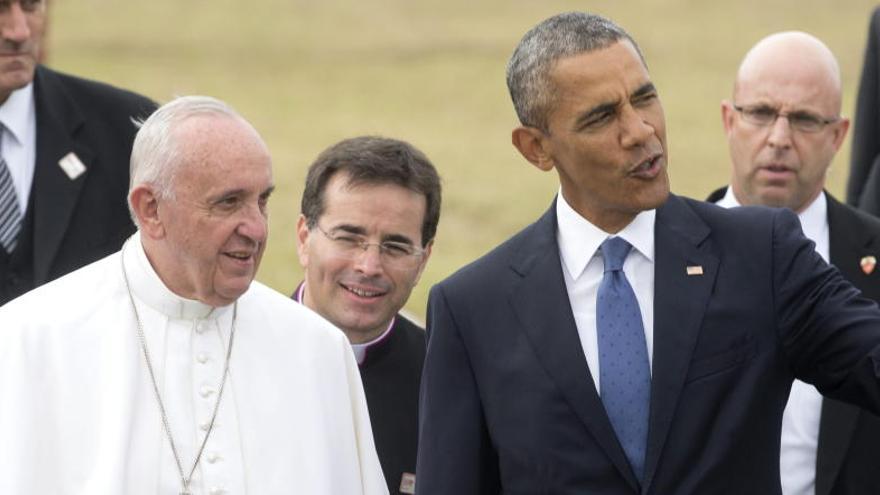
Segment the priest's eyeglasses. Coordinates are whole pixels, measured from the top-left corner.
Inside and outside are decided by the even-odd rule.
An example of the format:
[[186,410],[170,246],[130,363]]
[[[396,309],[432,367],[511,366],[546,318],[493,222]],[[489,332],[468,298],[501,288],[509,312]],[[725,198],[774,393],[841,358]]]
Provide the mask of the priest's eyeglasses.
[[807,133],[815,133],[820,131],[828,125],[839,121],[841,117],[826,118],[808,111],[800,110],[789,112],[782,112],[775,108],[768,105],[740,106],[734,104],[733,108],[742,115],[743,119],[747,122],[757,126],[764,127],[773,125],[779,117],[785,117],[791,129],[797,131]]
[[414,268],[422,258],[426,251],[406,242],[390,241],[385,241],[378,243],[367,242],[363,236],[343,231],[327,232],[316,223],[315,228],[319,231],[330,241],[335,255],[347,259],[354,259],[368,251],[371,246],[377,246],[382,263],[387,267],[402,269]]

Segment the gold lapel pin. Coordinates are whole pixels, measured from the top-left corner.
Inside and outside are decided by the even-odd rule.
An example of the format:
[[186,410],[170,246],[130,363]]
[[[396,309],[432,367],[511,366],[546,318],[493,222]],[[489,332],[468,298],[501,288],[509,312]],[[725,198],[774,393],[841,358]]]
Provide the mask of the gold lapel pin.
[[866,275],[870,275],[874,270],[876,266],[877,261],[875,256],[869,255],[870,256],[865,256],[861,258],[860,262],[860,266],[862,270]]
[[687,266],[686,268],[686,272],[688,276],[696,276],[703,275],[703,267],[698,265],[696,266]]

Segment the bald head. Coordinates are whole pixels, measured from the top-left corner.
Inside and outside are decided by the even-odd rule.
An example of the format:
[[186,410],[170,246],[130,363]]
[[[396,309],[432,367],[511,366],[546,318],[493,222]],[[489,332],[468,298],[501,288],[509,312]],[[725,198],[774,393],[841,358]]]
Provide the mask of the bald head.
[[776,88],[793,84],[800,86],[810,84],[814,89],[817,97],[821,98],[828,106],[827,111],[835,115],[841,111],[841,79],[839,66],[835,57],[831,51],[822,41],[807,33],[796,31],[788,31],[772,34],[762,39],[748,51],[740,65],[734,85],[734,98],[737,102],[740,91],[743,87],[762,86],[765,93],[776,94]]
[[829,48],[817,38],[802,32],[781,32],[762,39],[745,55],[737,73],[732,101],[722,101],[722,116],[733,165],[731,183],[733,193],[740,204],[786,207],[798,212],[804,211],[818,198],[823,189],[828,169],[848,130],[849,120],[840,117],[841,103],[841,78],[838,63]]

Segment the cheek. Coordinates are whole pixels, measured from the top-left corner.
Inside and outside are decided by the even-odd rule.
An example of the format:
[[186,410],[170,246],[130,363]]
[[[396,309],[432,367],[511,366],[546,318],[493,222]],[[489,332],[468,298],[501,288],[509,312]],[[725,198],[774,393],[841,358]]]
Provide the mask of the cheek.
[[318,284],[321,291],[332,291],[337,287],[336,282],[346,270],[347,266],[346,262],[331,258],[326,258],[321,256],[315,252],[307,254],[309,261],[309,266],[308,270],[312,283]]

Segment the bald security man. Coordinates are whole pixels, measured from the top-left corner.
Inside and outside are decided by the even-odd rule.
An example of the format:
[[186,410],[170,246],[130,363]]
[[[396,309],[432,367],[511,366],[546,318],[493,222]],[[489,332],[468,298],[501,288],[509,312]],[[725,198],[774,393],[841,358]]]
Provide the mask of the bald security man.
[[[839,269],[846,278],[870,298],[880,301],[880,271],[875,271],[876,257],[880,251],[880,221],[841,203],[824,190],[828,170],[847,133],[849,121],[841,116],[841,76],[835,56],[823,42],[804,32],[782,32],[763,38],[747,53],[738,70],[732,98],[721,103],[722,118],[729,145],[732,166],[731,187],[715,191],[709,199],[723,206],[760,205],[790,208],[798,214],[805,235],[815,243],[816,252]],[[834,399],[824,399],[813,385],[795,379],[783,416],[780,467],[784,495],[848,495],[880,493],[880,418]]]

